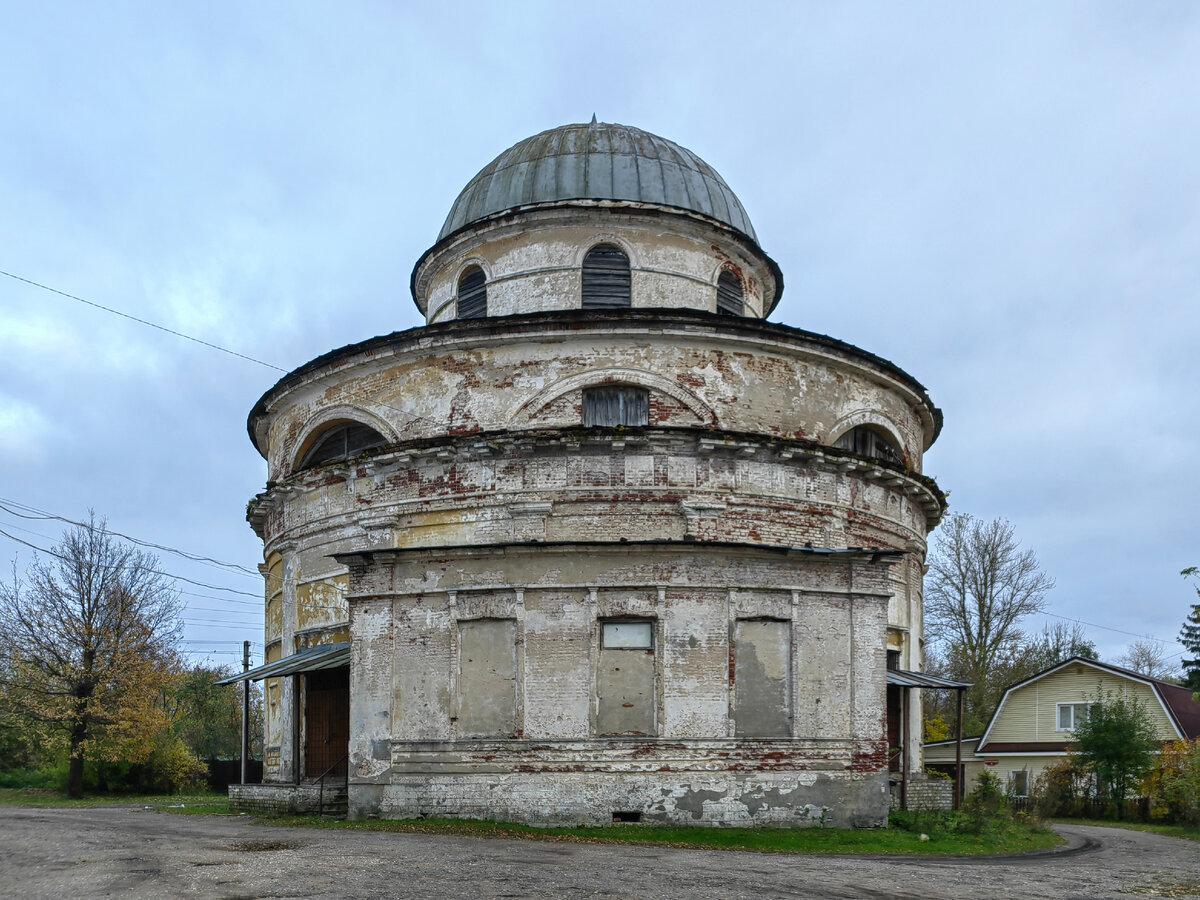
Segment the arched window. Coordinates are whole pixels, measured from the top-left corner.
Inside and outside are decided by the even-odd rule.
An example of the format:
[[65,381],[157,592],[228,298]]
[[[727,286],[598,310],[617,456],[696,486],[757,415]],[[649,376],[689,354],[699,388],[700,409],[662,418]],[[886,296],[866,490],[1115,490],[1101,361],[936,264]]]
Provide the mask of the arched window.
[[717,310],[719,314],[739,316],[744,315],[743,285],[741,279],[729,269],[725,269],[720,274],[717,285]]
[[344,422],[330,428],[322,434],[305,454],[297,469],[311,468],[339,460],[351,458],[363,452],[387,444],[386,438],[371,427],[355,422]]
[[849,430],[835,441],[834,447],[849,450],[863,455],[898,463],[904,462],[902,454],[894,444],[892,438],[884,433],[882,429],[867,425],[860,425]]
[[629,260],[623,251],[611,244],[601,244],[592,248],[584,259],[582,271],[582,308],[587,309],[626,308],[631,307],[631,276]]
[[457,314],[460,319],[487,317],[487,298],[486,277],[482,269],[477,266],[472,266],[465,271],[461,277],[458,285]]

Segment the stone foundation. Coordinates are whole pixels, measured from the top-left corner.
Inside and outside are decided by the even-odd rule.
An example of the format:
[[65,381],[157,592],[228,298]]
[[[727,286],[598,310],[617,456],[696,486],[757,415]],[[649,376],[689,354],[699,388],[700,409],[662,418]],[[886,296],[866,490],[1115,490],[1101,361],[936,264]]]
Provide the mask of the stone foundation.
[[[280,815],[319,812],[322,793],[318,784],[269,784],[230,785],[228,789],[230,808],[235,811],[263,815]],[[334,798],[334,789],[327,786],[324,792],[325,807],[329,808]],[[340,784],[335,790],[341,790]]]
[[501,774],[452,777],[397,777],[389,784],[350,784],[349,809],[350,818],[463,818],[514,822],[538,826],[596,826],[625,821],[688,826],[845,827],[880,827],[886,824],[888,805],[886,774],[757,774],[750,776],[722,773],[692,778],[657,774],[611,776],[580,774]]

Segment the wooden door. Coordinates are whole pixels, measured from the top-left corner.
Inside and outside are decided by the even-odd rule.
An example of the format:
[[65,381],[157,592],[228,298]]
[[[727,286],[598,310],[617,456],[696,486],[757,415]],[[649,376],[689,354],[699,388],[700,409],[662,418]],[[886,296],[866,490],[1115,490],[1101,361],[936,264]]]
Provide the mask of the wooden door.
[[889,747],[889,770],[893,772],[899,771],[901,763],[902,753],[896,752],[902,749],[902,721],[903,715],[902,688],[895,685],[887,685],[887,732]]
[[348,749],[349,713],[349,667],[310,672],[306,676],[306,715],[305,772],[307,777],[317,778],[336,765],[330,775],[346,775],[346,757]]

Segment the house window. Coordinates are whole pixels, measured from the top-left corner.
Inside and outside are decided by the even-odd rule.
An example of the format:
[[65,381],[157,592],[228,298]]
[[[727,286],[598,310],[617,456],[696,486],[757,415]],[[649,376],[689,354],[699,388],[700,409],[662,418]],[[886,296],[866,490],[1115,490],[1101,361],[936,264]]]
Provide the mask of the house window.
[[297,468],[302,469],[323,465],[337,460],[351,458],[365,451],[385,445],[387,441],[381,434],[368,426],[353,422],[347,422],[333,427],[326,431],[307,452]]
[[655,736],[657,719],[656,665],[654,649],[654,620],[614,620],[600,622],[600,649],[596,688],[597,692],[595,730],[598,735],[642,737]]
[[1057,707],[1057,731],[1072,731],[1081,724],[1088,721],[1092,708],[1100,706],[1095,703],[1059,703]]
[[1028,770],[1018,770],[1009,773],[1009,796],[1020,798],[1028,797]]
[[897,463],[902,462],[902,455],[889,438],[881,430],[871,426],[864,425],[852,428],[836,440],[832,446],[842,449],[850,450],[859,454]]
[[601,244],[592,248],[584,259],[582,271],[582,309],[626,308],[631,306],[631,274],[629,260],[625,253],[612,244]]
[[717,287],[717,313],[725,315],[742,316],[744,312],[743,287],[740,278],[733,272],[727,269],[722,271],[719,277]]
[[619,385],[583,389],[583,426],[588,427],[635,427],[648,425],[648,391],[641,388]]
[[602,649],[634,649],[649,650],[653,649],[653,630],[651,621],[611,621],[602,624]]
[[458,319],[487,317],[487,300],[486,277],[482,269],[477,266],[472,266],[465,271],[459,280],[457,305]]

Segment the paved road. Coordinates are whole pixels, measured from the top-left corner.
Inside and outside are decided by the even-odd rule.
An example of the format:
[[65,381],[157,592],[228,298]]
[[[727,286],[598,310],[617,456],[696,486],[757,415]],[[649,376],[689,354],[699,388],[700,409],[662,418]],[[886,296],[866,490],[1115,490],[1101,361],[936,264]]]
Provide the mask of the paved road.
[[240,898],[388,897],[469,900],[476,898],[655,897],[720,898],[967,898],[1119,898],[1188,895],[1167,892],[1187,886],[1200,895],[1200,844],[1124,830],[1061,826],[1075,850],[1067,853],[1003,860],[926,860],[850,857],[804,857],[716,851],[696,851],[333,830],[293,829],[251,825],[247,819],[227,816],[180,816],[138,808],[40,809],[0,807],[0,896],[28,898],[165,897]]

